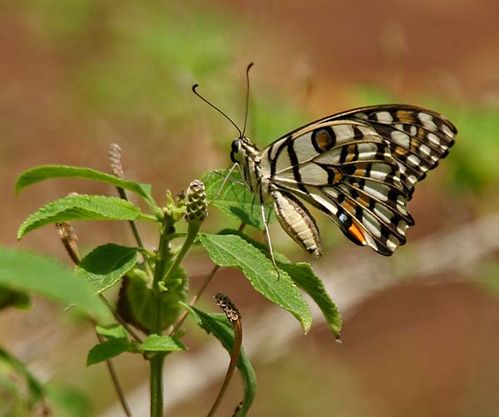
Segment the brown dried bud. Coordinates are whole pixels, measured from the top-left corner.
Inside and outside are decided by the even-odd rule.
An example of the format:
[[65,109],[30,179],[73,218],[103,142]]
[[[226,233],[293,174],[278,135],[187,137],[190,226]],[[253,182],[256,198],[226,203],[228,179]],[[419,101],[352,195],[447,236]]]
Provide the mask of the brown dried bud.
[[122,164],[122,151],[120,145],[116,143],[111,143],[109,147],[108,155],[110,166],[111,173],[115,176],[124,179],[125,177]]
[[221,293],[217,293],[214,297],[217,305],[223,310],[227,317],[229,321],[234,322],[238,321],[241,317],[239,312],[236,306],[230,299],[227,295]]

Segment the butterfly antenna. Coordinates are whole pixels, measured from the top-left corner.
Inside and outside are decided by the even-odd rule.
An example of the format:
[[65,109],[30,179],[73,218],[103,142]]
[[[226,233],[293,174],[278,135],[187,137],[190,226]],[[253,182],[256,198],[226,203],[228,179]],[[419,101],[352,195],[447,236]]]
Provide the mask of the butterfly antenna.
[[252,61],[247,67],[246,70],[246,107],[245,111],[244,124],[242,134],[243,137],[244,135],[246,130],[248,118],[249,110],[250,90],[250,84],[249,73],[254,64]]
[[231,118],[224,112],[219,108],[205,98],[200,94],[197,91],[199,84],[195,84],[192,86],[192,90],[194,94],[210,106],[225,117],[236,129],[239,133],[240,137],[244,136],[243,135],[243,132],[241,130]]

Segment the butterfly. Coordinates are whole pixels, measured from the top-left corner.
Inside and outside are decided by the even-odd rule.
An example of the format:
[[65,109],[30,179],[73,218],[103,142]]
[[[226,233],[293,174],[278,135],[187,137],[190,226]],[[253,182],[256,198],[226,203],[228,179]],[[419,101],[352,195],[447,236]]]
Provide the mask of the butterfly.
[[306,251],[315,256],[322,255],[320,234],[315,219],[305,204],[311,205],[333,220],[348,239],[358,245],[369,247],[381,255],[391,256],[397,247],[406,243],[406,230],[415,223],[407,208],[407,203],[412,197],[416,183],[422,180],[448,153],[455,141],[458,129],[446,118],[437,112],[416,106],[403,104],[386,104],[358,108],[324,117],[288,133],[261,150],[239,129],[239,136],[231,142],[230,160],[240,169],[245,184],[255,195],[260,204],[271,256],[275,264],[264,206],[271,198],[278,221],[285,232]]

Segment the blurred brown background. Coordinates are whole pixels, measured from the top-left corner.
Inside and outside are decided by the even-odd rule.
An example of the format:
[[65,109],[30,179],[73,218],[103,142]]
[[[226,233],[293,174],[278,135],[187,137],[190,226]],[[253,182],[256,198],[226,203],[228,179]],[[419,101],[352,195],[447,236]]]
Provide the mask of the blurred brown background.
[[[328,245],[327,256],[315,264],[345,315],[343,345],[338,345],[319,320],[308,336],[302,336],[295,322],[268,322],[266,313],[273,308],[253,292],[239,273],[224,270],[211,285],[208,296],[222,289],[240,306],[246,322],[254,326],[297,327],[277,350],[253,357],[259,384],[253,416],[399,416],[462,417],[499,415],[499,340],[498,263],[499,235],[498,205],[499,165],[499,4],[494,0],[421,2],[257,1],[120,2],[112,0],[33,0],[0,4],[0,146],[2,199],[0,233],[2,244],[30,248],[67,260],[54,231],[45,227],[17,243],[14,235],[22,219],[44,203],[72,191],[113,193],[111,189],[86,182],[48,181],[16,197],[12,191],[16,175],[31,166],[52,163],[71,164],[107,170],[107,148],[110,142],[120,142],[125,154],[125,167],[128,177],[153,184],[156,197],[161,200],[167,187],[176,193],[208,169],[227,167],[230,140],[235,134],[230,125],[190,93],[191,84],[200,82],[201,91],[241,123],[244,110],[244,68],[253,60],[250,135],[261,145],[310,120],[351,107],[386,102],[408,102],[431,107],[447,115],[461,131],[452,152],[418,189],[410,206],[417,224],[409,233],[409,243],[388,260],[351,245],[327,221],[320,224]],[[65,316],[59,307],[37,298],[30,311],[3,310],[0,315],[0,342],[28,363],[35,374],[53,386],[63,415],[119,415],[112,407],[116,401],[103,365],[85,368],[85,352],[95,343],[90,327]],[[179,380],[169,380],[169,361],[164,369],[167,382],[166,402],[172,404],[171,416],[204,415],[221,382],[200,372],[190,384],[200,386],[189,399],[176,403],[167,390]],[[82,250],[109,241],[132,243],[127,229],[119,224],[77,224]],[[135,390],[147,382],[145,364],[132,356],[118,360],[118,369],[138,405],[144,400]],[[297,259],[306,259],[276,226],[272,233],[279,249]],[[186,359],[203,351],[206,338],[193,328]],[[208,271],[210,264],[201,253],[192,257],[187,268],[198,276]],[[229,416],[241,393],[236,382],[220,413]],[[226,219],[212,211],[207,231],[226,226]],[[155,230],[144,229],[145,241],[154,246]]]

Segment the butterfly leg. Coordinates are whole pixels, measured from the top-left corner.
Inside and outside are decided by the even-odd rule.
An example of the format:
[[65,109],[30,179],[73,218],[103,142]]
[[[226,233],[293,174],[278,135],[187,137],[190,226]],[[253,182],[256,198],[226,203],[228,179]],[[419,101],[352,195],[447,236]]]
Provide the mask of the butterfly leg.
[[235,168],[238,164],[234,163],[225,177],[220,188],[215,197],[213,201],[217,200],[220,196]]
[[[229,174],[229,178],[225,181],[230,183],[239,184],[244,186],[248,186],[247,185],[244,181],[230,178],[230,172]],[[224,178],[224,182],[227,175],[228,174],[224,175],[216,171],[213,171],[212,173],[219,176]],[[232,169],[232,167],[228,169]]]
[[265,211],[265,207],[262,203],[260,206],[261,210],[262,220],[264,224],[266,239],[272,263],[276,272],[277,272],[278,277],[279,279],[280,274],[275,258],[271,240],[269,229],[268,225],[269,221],[266,215]]

